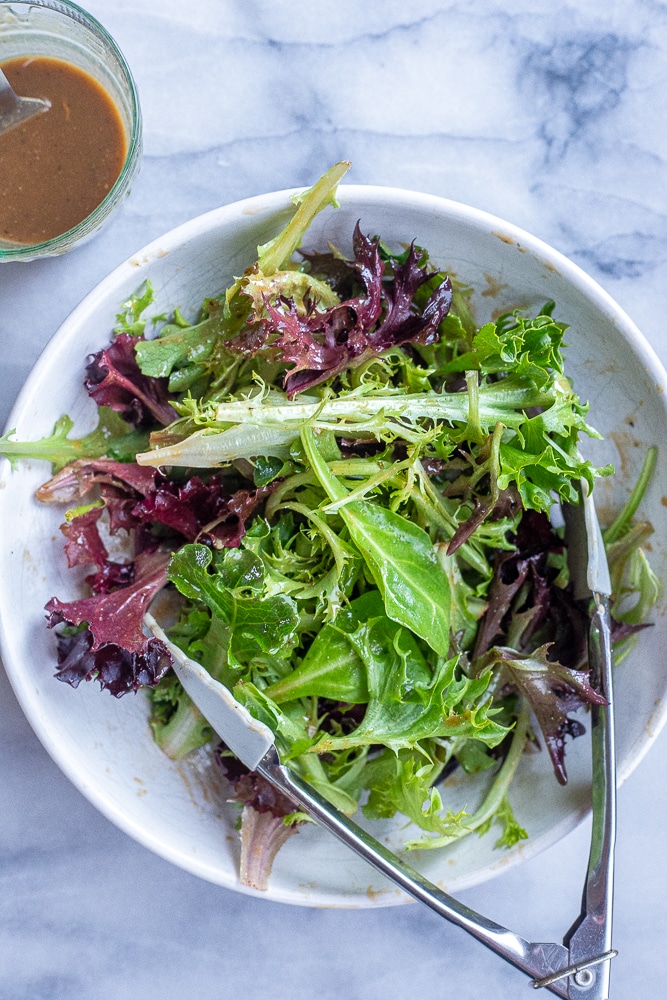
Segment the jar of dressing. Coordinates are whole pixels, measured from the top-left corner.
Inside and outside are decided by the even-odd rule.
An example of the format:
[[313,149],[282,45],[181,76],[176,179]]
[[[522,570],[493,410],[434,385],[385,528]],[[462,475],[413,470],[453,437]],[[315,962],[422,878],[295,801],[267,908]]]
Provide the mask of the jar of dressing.
[[122,53],[104,28],[88,13],[66,0],[0,0],[0,67],[18,95],[49,100],[49,110],[0,135],[0,261],[27,260],[64,253],[95,233],[125,197],[140,163],[142,140],[140,107],[135,83]]

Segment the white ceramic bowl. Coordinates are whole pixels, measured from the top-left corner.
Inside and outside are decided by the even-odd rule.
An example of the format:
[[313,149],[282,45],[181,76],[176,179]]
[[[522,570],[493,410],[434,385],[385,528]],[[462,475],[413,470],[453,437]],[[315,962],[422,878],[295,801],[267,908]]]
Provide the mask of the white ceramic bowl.
[[[154,744],[147,722],[147,701],[141,693],[116,700],[92,683],[74,689],[53,679],[54,637],[44,626],[43,606],[52,595],[71,600],[77,593],[76,579],[66,568],[58,526],[61,512],[35,503],[32,492],[50,472],[44,463],[24,463],[12,473],[3,459],[0,495],[0,613],[4,629],[2,650],[5,667],[25,713],[45,747],[73,783],[113,822],[155,852],[189,871],[228,888],[238,889],[238,836],[234,829],[235,809],[226,803],[223,783],[203,754],[193,763],[172,764]],[[578,392],[591,403],[590,419],[607,440],[590,443],[589,452],[597,463],[614,462],[618,474],[598,484],[598,506],[602,520],[621,506],[635,480],[648,445],[667,441],[666,376],[657,359],[631,321],[598,285],[559,253],[512,225],[471,208],[431,196],[384,188],[341,186],[338,210],[328,209],[313,223],[306,245],[324,247],[328,241],[349,250],[354,223],[397,248],[413,239],[430,250],[432,260],[475,288],[473,303],[480,322],[510,307],[536,308],[552,297],[557,302],[557,318],[569,324],[567,361]],[[70,413],[80,434],[95,426],[94,408],[81,386],[86,355],[107,344],[119,305],[149,277],[156,290],[156,313],[179,305],[194,316],[203,298],[221,290],[255,258],[256,246],[270,239],[291,215],[290,191],[252,198],[206,214],[161,237],[118,268],[89,295],[62,326],[39,359],[8,422],[24,440],[48,434],[61,413]],[[568,745],[568,786],[562,789],[555,781],[545,752],[524,758],[511,792],[514,809],[531,838],[510,852],[494,850],[494,834],[470,837],[447,850],[414,854],[410,859],[434,881],[453,891],[479,882],[553,844],[580,821],[589,808],[590,764],[588,739],[583,737]],[[278,854],[267,896],[290,903],[362,907],[393,904],[406,899],[325,832],[307,825]],[[653,614],[654,626],[639,635],[634,651],[616,671],[616,706],[619,779],[623,780],[636,766],[665,720],[667,626],[664,601]],[[650,558],[659,577],[667,580],[667,464],[660,461],[641,513],[655,525]],[[444,788],[452,804],[476,807],[475,783],[455,776]],[[399,850],[406,832],[399,823],[373,824],[375,833]]]

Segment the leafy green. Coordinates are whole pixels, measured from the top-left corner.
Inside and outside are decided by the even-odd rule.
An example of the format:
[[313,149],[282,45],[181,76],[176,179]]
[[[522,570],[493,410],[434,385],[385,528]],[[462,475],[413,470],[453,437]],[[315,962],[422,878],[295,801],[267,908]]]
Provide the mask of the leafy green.
[[210,725],[199,710],[193,703],[174,674],[170,672],[159,683],[155,688],[150,690],[151,712],[150,723],[156,743],[168,756],[175,760],[183,758],[193,750],[210,742],[214,734]]
[[508,799],[508,791],[523,753],[528,733],[529,719],[529,711],[527,703],[523,702],[519,709],[510,745],[502,764],[489,785],[477,809],[472,814],[457,814],[453,817],[455,824],[416,840],[408,841],[406,846],[410,849],[431,849],[444,847],[456,840],[475,832],[481,835],[489,830],[494,821],[499,820],[503,828],[503,837],[507,837],[507,847],[511,841],[517,842],[525,832],[518,826],[510,826],[515,822]]
[[592,486],[595,477],[612,473],[611,467],[595,468],[580,456],[577,445],[579,433],[594,434],[584,419],[586,410],[565,378],[561,376],[540,387],[524,377],[513,377],[474,388],[470,383],[468,393],[435,391],[408,393],[370,384],[320,400],[289,401],[275,389],[196,411],[198,422],[207,426],[177,442],[138,455],[139,464],[214,467],[238,457],[270,456],[283,460],[304,429],[332,431],[337,437],[370,436],[389,442],[401,437],[425,451],[448,451],[462,439],[469,439],[472,425],[478,450],[486,446],[487,435],[499,435],[496,482],[499,490],[516,489],[526,507],[547,511],[551,508],[553,490],[565,502],[577,502],[577,485],[582,477]]
[[453,813],[444,809],[440,791],[432,783],[437,770],[429,760],[413,752],[402,750],[397,753],[385,752],[368,762],[364,775],[364,785],[369,791],[369,796],[363,807],[364,815],[371,819],[382,819],[391,818],[398,813],[405,815],[418,827],[429,833],[456,839],[467,832],[464,824],[465,812]]
[[350,639],[350,633],[363,622],[371,618],[384,617],[384,607],[378,591],[370,591],[351,602],[348,608],[341,609],[332,623],[325,623],[318,632],[301,662],[286,676],[267,688],[264,693],[278,703],[291,699],[315,696],[350,703],[364,703],[368,701],[368,684],[363,662]]
[[[449,650],[448,581],[440,569],[432,543],[425,531],[417,525],[391,510],[365,501],[352,501],[339,504],[338,510],[348,529],[352,539],[363,556],[382,595],[387,615],[394,620],[407,626],[427,641],[436,652],[445,656]],[[310,428],[302,430],[302,442],[312,467],[331,500],[338,501],[345,499],[345,490],[330,472],[318,449]]]
[[206,384],[209,362],[219,336],[222,322],[220,303],[215,299],[208,299],[203,305],[199,321],[191,325],[177,309],[171,321],[163,324],[155,338],[138,340],[135,347],[135,356],[142,374],[155,378],[168,378],[168,389],[173,392],[195,391]]
[[588,672],[569,668],[549,658],[550,644],[544,644],[527,655],[510,648],[495,646],[478,661],[478,669],[487,670],[494,664],[501,665],[508,672],[516,686],[533,710],[552,760],[556,776],[561,783],[565,785],[567,778],[563,762],[563,746],[566,735],[578,735],[581,724],[569,718],[568,711],[589,704],[606,704],[605,700],[591,687]]
[[634,626],[644,623],[663,592],[663,586],[651,567],[644,547],[654,530],[648,522],[634,520],[654,470],[657,460],[657,448],[653,447],[648,449],[638,478],[626,503],[613,522],[603,533],[607,554],[614,597],[614,613],[616,620]]
[[293,601],[284,595],[261,598],[263,575],[261,562],[250,552],[237,549],[228,549],[216,554],[202,544],[191,544],[185,546],[173,555],[168,570],[168,577],[187,598],[204,602],[225,627],[224,642],[230,670],[242,669],[258,652],[274,656],[285,655],[294,641],[298,622],[298,616]]
[[108,407],[98,407],[98,424],[94,430],[79,438],[72,438],[68,436],[74,425],[72,420],[65,415],[57,421],[50,435],[35,441],[14,441],[15,430],[11,430],[0,438],[0,454],[8,458],[13,467],[19,459],[35,459],[51,462],[54,474],[76,459],[107,457],[122,461],[132,461],[137,453],[146,447],[149,434],[137,430]]
[[503,828],[503,832],[501,836],[496,842],[495,847],[512,848],[522,840],[528,839],[528,834],[524,828],[517,822],[508,798],[505,796],[495,813],[494,819],[501,824]]
[[305,233],[316,215],[328,205],[337,206],[335,197],[338,184],[351,165],[348,161],[341,161],[328,170],[312,187],[297,195],[294,200],[297,209],[292,218],[280,233],[271,240],[258,248],[257,270],[266,275],[271,275],[286,265],[302,242]]
[[151,282],[146,280],[140,291],[130,296],[122,305],[116,317],[116,324],[114,328],[114,333],[119,334],[123,333],[138,337],[143,336],[147,320],[142,318],[142,314],[154,300],[154,290]]
[[330,776],[323,762],[315,755],[303,752],[312,742],[302,712],[287,711],[279,707],[252,683],[241,680],[233,688],[234,697],[249,709],[258,720],[263,722],[275,731],[282,756],[314,786],[327,800],[347,815],[352,815],[358,807],[357,799],[345,789],[345,775],[335,774]]
[[[569,713],[600,701],[585,672],[585,612],[572,600],[562,539],[548,524],[553,503],[577,503],[582,479],[591,487],[612,468],[596,468],[579,450],[582,436],[598,436],[565,371],[563,340],[566,330],[550,300],[535,316],[515,310],[477,328],[469,289],[433,265],[425,249],[407,242],[397,250],[356,226],[349,260],[338,248],[296,254],[315,215],[336,203],[336,187],[350,165],[343,161],[295,199],[294,213],[227,289],[206,300],[192,323],[178,310],[149,320],[154,292],[148,282],[122,305],[115,329],[122,351],[123,386],[159,390],[167,420],[153,426],[149,442],[111,411],[101,408],[97,431],[75,440],[66,416],[42,442],[16,443],[11,433],[0,440],[0,455],[47,458],[58,469],[73,460],[104,455],[145,466],[160,484],[149,502],[192,514],[185,546],[172,532],[183,520],[155,519],[150,538],[183,605],[169,639],[230,689],[255,717],[272,728],[282,759],[339,809],[377,819],[403,815],[413,826],[409,849],[443,848],[461,837],[499,827],[498,847],[513,847],[527,835],[510,805],[510,787],[528,738],[530,712],[562,782],[564,742],[584,729]],[[606,535],[617,619],[625,639],[636,631],[657,599],[660,587],[643,550],[651,526],[635,519],[655,458],[651,452],[636,488]],[[170,673],[151,692],[152,724],[158,745],[177,758],[209,740],[210,728]],[[111,587],[112,604],[133,568],[107,563],[98,543],[96,508],[74,509],[68,528],[68,556],[82,564],[98,553],[94,586]],[[444,777],[455,767],[478,778],[481,800],[468,811],[451,809]],[[88,672],[84,633],[62,655],[76,684]],[[115,509],[121,526],[146,502],[133,499]],[[129,528],[140,554],[149,536],[144,524]],[[282,843],[283,818],[273,817],[267,842]],[[160,420],[157,408],[147,407],[140,420]]]
[[491,674],[475,679],[467,678],[457,670],[458,658],[440,659],[432,673],[428,670],[426,677],[411,654],[404,630],[388,630],[381,620],[372,620],[360,626],[352,637],[356,648],[366,667],[368,678],[369,700],[363,720],[351,733],[338,736],[322,735],[311,750],[321,753],[362,746],[381,744],[395,751],[405,748],[415,748],[419,741],[435,737],[453,739],[475,737],[494,747],[507,736],[507,729],[495,722],[483,697]]
[[548,302],[536,317],[527,317],[518,311],[508,316],[501,317],[496,323],[486,323],[473,337],[471,350],[457,356],[443,368],[447,372],[464,372],[475,370],[488,374],[506,372],[509,367],[514,375],[530,378],[537,386],[548,385],[552,379],[552,372],[563,374],[563,362],[560,349],[566,326],[553,320],[551,315],[555,306],[554,302]]

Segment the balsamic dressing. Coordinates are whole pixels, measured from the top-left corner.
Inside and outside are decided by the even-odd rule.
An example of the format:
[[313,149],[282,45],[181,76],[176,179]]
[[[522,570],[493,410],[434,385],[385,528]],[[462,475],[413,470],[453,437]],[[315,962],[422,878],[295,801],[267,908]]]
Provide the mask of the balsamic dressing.
[[50,109],[0,136],[0,240],[27,245],[41,242],[63,234],[86,218],[105,198],[121,171],[127,151],[127,138],[119,111],[109,94],[92,76],[70,63],[49,57],[35,56],[15,58],[2,63],[1,67],[15,91],[22,96],[46,98],[52,103]]

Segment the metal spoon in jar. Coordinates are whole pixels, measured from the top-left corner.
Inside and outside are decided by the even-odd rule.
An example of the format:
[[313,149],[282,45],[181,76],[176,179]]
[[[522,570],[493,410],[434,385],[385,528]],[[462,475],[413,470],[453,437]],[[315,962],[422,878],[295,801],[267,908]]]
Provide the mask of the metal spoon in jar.
[[15,93],[5,75],[0,68],[0,135],[5,132],[23,123],[35,115],[47,111],[51,106],[50,101],[35,98],[21,97]]

